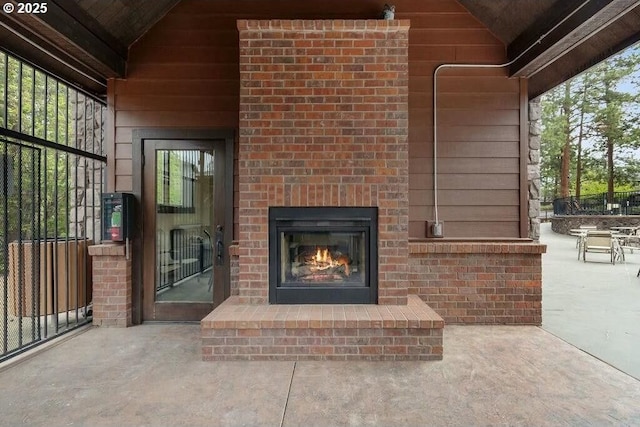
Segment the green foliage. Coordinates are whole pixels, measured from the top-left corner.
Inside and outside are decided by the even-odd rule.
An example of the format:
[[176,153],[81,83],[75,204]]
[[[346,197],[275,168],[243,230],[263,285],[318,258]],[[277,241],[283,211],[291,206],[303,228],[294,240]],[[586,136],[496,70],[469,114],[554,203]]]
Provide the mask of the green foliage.
[[[0,197],[0,212],[6,224],[0,227],[0,246],[18,238],[26,239],[69,236],[69,222],[70,206],[73,202],[74,176],[80,157],[65,152],[5,138],[0,141],[0,160],[11,179],[2,185]],[[87,101],[82,94],[78,96],[76,91],[35,69],[0,51],[0,127],[64,145],[76,145],[75,101]],[[0,260],[0,270],[4,269],[4,260]]]
[[[602,194],[607,192],[607,183],[602,181],[583,181],[582,187],[583,189],[583,195],[589,195]],[[616,192],[629,192],[637,190],[635,186],[631,184],[622,184],[616,187]]]

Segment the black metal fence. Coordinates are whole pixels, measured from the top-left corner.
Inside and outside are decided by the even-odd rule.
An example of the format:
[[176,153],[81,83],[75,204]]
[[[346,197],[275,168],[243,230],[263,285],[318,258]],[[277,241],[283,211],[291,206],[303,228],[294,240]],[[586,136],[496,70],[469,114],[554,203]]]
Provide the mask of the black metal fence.
[[608,199],[607,193],[585,196],[578,198],[573,196],[566,198],[555,199],[553,203],[554,215],[640,215],[640,191],[634,191],[632,192],[615,192],[612,199]]
[[0,344],[0,361],[86,323],[90,320],[91,287],[91,270],[87,246],[100,239],[100,196],[104,188],[103,122],[105,106],[101,101],[62,82],[51,75],[0,50],[0,216]]

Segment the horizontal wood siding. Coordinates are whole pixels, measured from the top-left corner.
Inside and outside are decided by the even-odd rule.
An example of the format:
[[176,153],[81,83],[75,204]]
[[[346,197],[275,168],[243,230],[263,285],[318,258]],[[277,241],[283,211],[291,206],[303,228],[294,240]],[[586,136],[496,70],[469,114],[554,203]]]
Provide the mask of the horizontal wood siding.
[[[148,127],[186,128],[238,128],[239,82],[237,19],[369,19],[377,17],[384,2],[367,0],[280,1],[252,0],[183,0],[144,36],[130,47],[127,79],[113,81],[115,158],[109,159],[115,191],[129,191],[132,185],[131,139],[132,129]],[[519,223],[520,89],[518,81],[506,78],[506,71],[499,69],[450,69],[442,72],[438,79],[439,173],[439,218],[445,221],[445,236],[450,237],[519,237]],[[409,38],[409,73],[410,237],[425,237],[425,221],[433,219],[433,203],[432,76],[435,66],[445,62],[499,63],[505,60],[505,46],[454,0],[395,0],[396,18],[412,20]],[[233,189],[237,196],[237,178]]]
[[[438,217],[445,222],[445,237],[520,237],[520,82],[516,79],[507,79],[505,69],[443,69],[438,74]],[[440,63],[468,63],[497,64],[505,62],[504,46],[487,31],[458,16],[442,13],[439,19],[411,19],[412,29],[410,36],[410,133],[410,237],[424,237],[426,229],[425,221],[434,221],[433,164],[433,71]],[[462,21],[470,27],[464,30],[457,29]],[[445,33],[448,37],[428,37],[435,33]]]

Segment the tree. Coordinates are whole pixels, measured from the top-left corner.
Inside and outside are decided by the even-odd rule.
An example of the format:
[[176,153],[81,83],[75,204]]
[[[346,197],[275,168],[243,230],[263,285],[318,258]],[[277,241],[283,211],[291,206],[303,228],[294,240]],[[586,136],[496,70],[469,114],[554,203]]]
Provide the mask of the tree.
[[[43,73],[7,55],[6,66],[4,61],[0,59],[1,76],[7,75],[5,88],[5,78],[0,84],[0,93],[6,93],[6,100],[3,104],[7,111],[6,124],[3,116],[0,120],[0,125],[11,130],[55,142],[65,144],[72,135],[72,125],[68,121],[70,104],[66,86],[55,82]],[[10,158],[15,159],[13,168],[21,173],[15,175],[25,189],[33,188],[32,181],[36,181],[42,186],[18,197],[10,197],[7,203],[7,209],[10,222],[7,239],[14,240],[20,235],[29,238],[36,233],[35,229],[26,231],[30,224],[21,220],[20,216],[26,212],[41,211],[43,233],[46,226],[47,234],[68,235],[68,210],[65,197],[70,181],[68,170],[72,165],[67,165],[68,155],[54,150],[46,149],[40,150],[40,157],[36,162],[24,157],[31,149],[12,145],[7,149]],[[38,200],[37,194],[30,194],[35,191],[40,192],[40,206],[33,206]],[[33,170],[39,165],[40,171]],[[19,231],[17,223],[22,223]]]
[[560,105],[560,96],[558,90],[552,90],[543,96],[541,104],[542,112],[541,159],[541,176],[545,177],[543,187],[543,193],[551,195],[551,198],[556,198],[560,194],[558,185],[560,184],[562,154],[564,145],[563,126],[563,120]]
[[630,113],[640,100],[639,94],[626,91],[621,89],[621,85],[630,81],[630,77],[638,68],[640,61],[640,56],[634,53],[609,59],[596,66],[593,71],[595,78],[590,88],[591,96],[593,100],[593,119],[596,132],[593,136],[598,151],[604,155],[606,165],[607,185],[607,199],[611,204],[615,188],[617,171],[625,167],[621,162],[616,162],[617,158],[623,156],[626,151],[636,149],[640,146],[638,139],[640,132],[640,126],[637,115]]
[[583,194],[583,186],[587,184],[589,189],[600,188],[600,183],[605,184],[610,201],[616,188],[627,189],[637,182],[640,165],[636,151],[639,147],[640,135],[638,120],[640,109],[637,82],[631,78],[639,69],[638,47],[608,60],[543,95],[542,100],[543,123],[541,155],[541,173],[545,197],[551,193],[554,197],[569,197],[572,183],[577,198]]
[[583,88],[579,81],[568,81],[543,96],[542,102],[542,119],[543,123],[541,160],[543,176],[554,176],[554,181],[553,197],[570,197],[571,176],[575,166],[573,160],[576,156],[576,140],[581,141],[584,125],[581,99]]
[[586,136],[588,136],[589,126],[588,115],[591,113],[590,100],[588,96],[589,92],[588,88],[591,86],[594,79],[593,73],[588,70],[578,80],[579,89],[578,108],[578,118],[577,136],[576,151],[575,196],[579,199],[581,195],[582,186],[583,164],[583,157],[584,153],[583,146],[583,142]]
[[570,170],[572,154],[572,142],[571,115],[574,105],[574,101],[571,96],[571,81],[567,81],[562,85],[563,93],[561,104],[561,110],[562,136],[563,140],[562,145],[561,168],[560,173],[560,196],[565,198],[570,196]]

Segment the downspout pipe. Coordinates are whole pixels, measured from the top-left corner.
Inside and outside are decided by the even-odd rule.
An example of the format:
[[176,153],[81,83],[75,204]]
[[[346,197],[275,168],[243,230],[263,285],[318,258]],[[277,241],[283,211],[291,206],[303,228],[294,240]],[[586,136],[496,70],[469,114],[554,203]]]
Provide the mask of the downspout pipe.
[[514,58],[506,63],[496,64],[482,64],[460,63],[444,63],[436,67],[433,73],[433,177],[434,199],[434,208],[435,224],[439,223],[438,206],[437,158],[437,79],[439,71],[446,68],[503,68],[511,65],[518,60],[531,49],[544,40],[547,36],[579,10],[587,4],[591,0],[586,0],[578,7],[541,36]]

